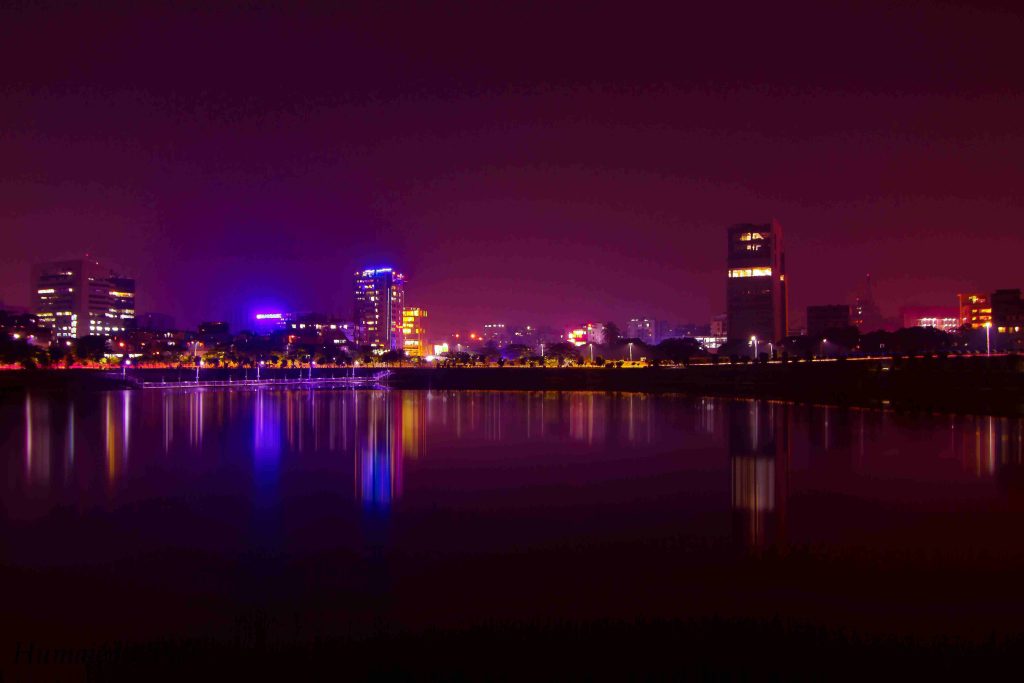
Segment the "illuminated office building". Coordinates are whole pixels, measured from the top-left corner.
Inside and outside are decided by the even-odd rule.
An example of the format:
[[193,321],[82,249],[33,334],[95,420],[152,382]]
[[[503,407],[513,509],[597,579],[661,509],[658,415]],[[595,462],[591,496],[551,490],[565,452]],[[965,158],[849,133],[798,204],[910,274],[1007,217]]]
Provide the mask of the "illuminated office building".
[[426,326],[427,310],[420,308],[412,308],[408,307],[403,309],[402,316],[402,334],[403,346],[406,356],[413,358],[429,355],[426,339]]
[[728,338],[733,339],[748,339],[752,337],[767,341],[779,340],[788,335],[788,306],[782,228],[776,220],[764,225],[740,224],[728,227],[727,274],[727,304]]
[[404,296],[405,276],[391,268],[365,269],[355,273],[354,298],[354,322],[356,326],[356,340],[359,345],[372,347],[376,351],[381,352],[403,348],[402,337],[402,317],[404,306]]
[[992,322],[992,307],[989,296],[984,294],[971,293],[965,294],[958,294],[959,322],[961,327],[965,326],[971,329],[983,328],[985,324]]
[[42,324],[51,329],[56,337],[76,338],[88,335],[107,335],[135,328],[135,280],[118,273],[92,259],[86,258],[38,264],[33,267],[31,285],[34,311]]

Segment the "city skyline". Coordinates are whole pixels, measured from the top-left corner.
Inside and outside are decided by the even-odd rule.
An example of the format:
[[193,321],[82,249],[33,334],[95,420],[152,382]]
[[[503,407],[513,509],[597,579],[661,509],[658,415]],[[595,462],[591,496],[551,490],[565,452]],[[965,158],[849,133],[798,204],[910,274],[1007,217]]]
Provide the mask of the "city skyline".
[[[565,9],[462,8],[424,36],[413,29],[433,16],[429,9],[348,8],[332,13],[292,10],[194,12],[141,6],[112,20],[102,9],[79,8],[54,27],[43,10],[27,5],[5,9],[0,24],[0,55],[20,68],[4,78],[0,116],[0,194],[6,241],[0,260],[0,300],[27,306],[27,263],[91,253],[137,274],[140,312],[164,312],[186,325],[224,317],[237,322],[259,309],[346,310],[347,293],[334,279],[369,263],[398,264],[413,280],[437,330],[499,318],[557,325],[567,320],[650,318],[704,321],[726,309],[720,278],[720,228],[737,221],[779,220],[786,226],[792,311],[851,300],[870,271],[885,315],[896,316],[901,305],[942,305],[950,292],[988,292],[1020,282],[1017,256],[1024,211],[1017,203],[1021,77],[1010,49],[1022,20],[996,7],[822,7],[807,2],[788,9],[750,7],[741,23],[728,10],[705,7],[680,15],[652,12],[630,30],[621,30],[619,12],[592,6],[584,18]],[[815,26],[844,25],[849,31],[824,41]],[[35,59],[40,31],[49,36],[45,58]],[[564,35],[577,36],[572,55],[565,53]],[[519,49],[520,35],[530,36],[532,50]],[[772,49],[752,49],[770,34]]]

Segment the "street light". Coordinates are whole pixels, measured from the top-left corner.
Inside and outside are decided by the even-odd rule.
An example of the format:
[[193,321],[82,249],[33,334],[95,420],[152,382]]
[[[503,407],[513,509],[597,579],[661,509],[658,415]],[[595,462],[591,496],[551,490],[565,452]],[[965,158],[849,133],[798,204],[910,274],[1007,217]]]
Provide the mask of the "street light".
[[591,363],[593,366],[594,361],[593,348],[593,343],[590,343],[589,345],[590,353],[590,357]]
[[197,360],[196,369],[196,382],[198,385],[199,379],[199,375],[200,369],[203,365],[203,362],[201,358]]
[[125,380],[126,378],[126,371],[127,367],[131,365],[131,358],[126,358],[122,366],[122,379]]
[[753,346],[754,354],[754,360],[756,361],[758,357],[758,351],[757,346],[758,342],[756,336],[751,336],[750,344]]
[[633,346],[633,342],[628,342],[629,352],[629,361],[632,362],[633,360],[632,350]]
[[990,321],[984,323],[984,327],[986,331],[986,354],[990,356],[991,355],[990,332],[992,325]]
[[260,360],[257,366],[257,382],[261,381],[260,380],[260,373],[261,369],[265,364],[264,360]]
[[827,338],[823,338],[821,344],[820,355],[821,357],[825,357],[825,347],[828,342]]

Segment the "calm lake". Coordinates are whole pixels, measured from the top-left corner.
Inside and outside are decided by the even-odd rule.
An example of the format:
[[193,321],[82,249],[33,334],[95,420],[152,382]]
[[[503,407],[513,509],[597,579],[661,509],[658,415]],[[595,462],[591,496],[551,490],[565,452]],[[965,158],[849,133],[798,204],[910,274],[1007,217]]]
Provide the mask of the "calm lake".
[[19,393],[0,398],[2,594],[9,638],[36,642],[85,644],[191,637],[289,643],[389,630],[462,629],[482,624],[714,619],[741,622],[778,620],[883,637],[983,639],[1020,636],[1024,603],[1024,420],[1013,418],[904,414],[769,402],[636,394],[324,390],[316,391],[166,389],[57,396]]

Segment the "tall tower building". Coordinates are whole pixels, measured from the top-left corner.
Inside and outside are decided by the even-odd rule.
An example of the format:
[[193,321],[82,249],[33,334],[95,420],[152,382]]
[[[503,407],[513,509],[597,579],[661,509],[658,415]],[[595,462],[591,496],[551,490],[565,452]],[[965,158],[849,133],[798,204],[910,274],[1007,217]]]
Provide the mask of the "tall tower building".
[[356,328],[356,340],[359,345],[370,346],[376,351],[382,352],[404,348],[402,339],[405,276],[389,267],[363,270],[355,273],[354,298],[354,321]]
[[31,285],[33,308],[41,324],[49,327],[57,338],[76,338],[88,335],[104,335],[121,332],[135,327],[135,280],[102,265],[92,258],[38,264],[33,267]]
[[773,220],[769,225],[737,224],[728,228],[727,275],[727,313],[728,339],[747,339],[754,337],[764,341],[777,341],[788,335],[788,304],[782,229],[780,224]]
[[851,324],[858,328],[862,334],[884,329],[885,323],[878,306],[875,302],[871,280],[871,275],[867,274],[865,278],[865,284],[863,292],[856,297],[851,314]]

